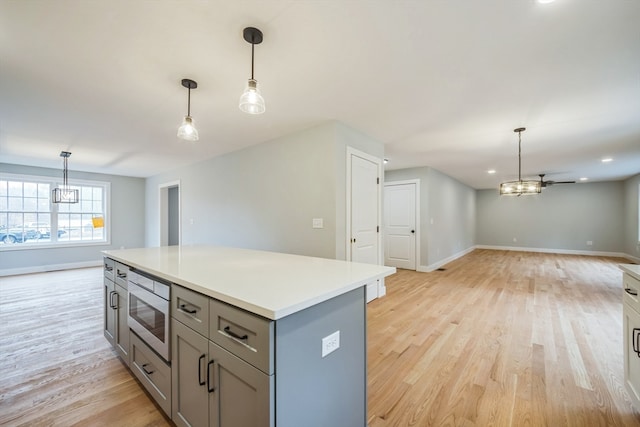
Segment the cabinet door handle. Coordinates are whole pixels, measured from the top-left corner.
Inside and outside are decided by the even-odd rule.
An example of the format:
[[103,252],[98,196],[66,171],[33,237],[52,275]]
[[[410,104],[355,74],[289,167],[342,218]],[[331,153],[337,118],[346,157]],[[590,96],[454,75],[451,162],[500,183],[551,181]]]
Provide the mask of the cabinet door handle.
[[149,366],[149,364],[143,364],[141,367],[144,372],[148,375],[150,375],[154,373],[156,371],[151,371],[147,370],[147,366]]
[[[110,303],[109,301],[110,308],[114,309],[114,310],[118,308],[117,303],[117,292],[113,291],[110,291],[109,297],[110,299]],[[115,302],[114,301],[114,296],[116,297]]]
[[206,381],[202,380],[201,377],[202,363],[207,355],[203,354],[199,357],[198,364],[198,382],[200,386],[201,386],[205,385]]
[[230,336],[238,340],[242,340],[243,341],[248,339],[248,335],[246,334],[242,336],[239,335],[230,330],[230,327],[228,326],[227,325],[224,329],[224,333],[225,332]]
[[215,391],[215,386],[211,387],[211,382],[212,382],[210,378],[211,368],[215,362],[212,358],[207,364],[207,389],[208,393],[211,393]]
[[188,309],[186,305],[187,304],[181,304],[179,308],[183,311],[189,314],[195,314],[197,313],[197,309]]
[[637,296],[638,294],[639,293],[635,290],[631,288],[625,288],[624,291],[633,296]]
[[633,328],[632,333],[632,342],[633,350],[638,356],[640,359],[640,328]]

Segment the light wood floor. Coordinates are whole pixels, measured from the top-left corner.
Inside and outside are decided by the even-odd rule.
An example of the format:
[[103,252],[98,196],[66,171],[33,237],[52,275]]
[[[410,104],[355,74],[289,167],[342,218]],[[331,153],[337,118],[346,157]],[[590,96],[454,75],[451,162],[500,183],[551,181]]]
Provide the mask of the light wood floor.
[[[387,280],[387,296],[368,305],[369,397],[368,419],[370,426],[640,426],[640,414],[633,409],[623,385],[621,274],[616,265],[625,260],[575,256],[478,250],[447,265],[444,272],[419,273],[402,270]],[[171,425],[116,356],[102,336],[102,270],[97,268],[0,278],[0,426],[164,426]]]

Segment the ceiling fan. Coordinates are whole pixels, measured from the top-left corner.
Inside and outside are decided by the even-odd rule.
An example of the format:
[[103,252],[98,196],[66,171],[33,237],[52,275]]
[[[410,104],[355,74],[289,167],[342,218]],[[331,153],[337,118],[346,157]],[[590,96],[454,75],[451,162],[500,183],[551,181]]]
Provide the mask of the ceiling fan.
[[552,180],[544,181],[544,178],[545,174],[539,174],[541,187],[544,188],[557,184],[572,184],[576,182],[574,181],[554,181]]

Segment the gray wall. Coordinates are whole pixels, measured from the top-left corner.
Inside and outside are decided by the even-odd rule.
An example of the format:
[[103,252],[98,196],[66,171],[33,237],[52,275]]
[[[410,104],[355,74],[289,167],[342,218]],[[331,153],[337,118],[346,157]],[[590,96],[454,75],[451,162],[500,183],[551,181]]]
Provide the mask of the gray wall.
[[[145,215],[144,196],[145,190],[144,179],[129,177],[79,172],[71,170],[69,174],[71,179],[102,181],[111,182],[111,204],[110,208],[111,228],[111,244],[107,245],[66,247],[62,246],[53,248],[5,250],[0,253],[0,272],[17,273],[31,271],[45,271],[51,269],[57,269],[81,265],[98,264],[102,262],[101,250],[136,247],[144,246],[144,225]],[[61,177],[61,171],[57,169],[42,168],[8,164],[0,164],[0,171],[7,173],[54,177]]]
[[635,257],[636,261],[640,261],[640,257],[639,214],[639,208],[640,174],[625,181],[624,184],[625,203],[624,208],[624,252],[628,255]]
[[432,168],[425,167],[385,171],[385,182],[389,182],[416,179],[420,180],[420,269],[429,269],[440,262],[471,248],[475,245],[476,191],[471,188]]
[[[147,221],[146,234],[146,246],[159,246],[158,185],[179,179],[181,195],[182,245],[205,244],[241,247],[331,258],[344,258],[346,219],[345,215],[346,163],[346,145],[351,144],[365,152],[382,158],[383,148],[381,144],[338,123],[333,122],[300,132],[149,178],[146,184]],[[312,229],[312,218],[324,218],[324,229]]]
[[[610,252],[624,252],[624,229],[623,224],[625,200],[624,199],[624,182],[597,182],[566,185],[558,185],[545,189],[541,195],[514,197],[500,196],[497,189],[477,191],[477,234],[476,241],[477,245],[502,246],[579,251]],[[594,242],[591,246],[587,245],[587,241]]]

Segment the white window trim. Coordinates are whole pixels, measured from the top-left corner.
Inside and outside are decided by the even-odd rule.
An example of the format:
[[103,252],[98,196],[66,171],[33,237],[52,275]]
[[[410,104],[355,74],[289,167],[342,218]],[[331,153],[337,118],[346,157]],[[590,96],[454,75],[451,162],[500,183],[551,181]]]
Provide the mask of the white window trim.
[[[0,245],[0,252],[41,249],[81,247],[100,246],[104,246],[111,245],[111,183],[108,181],[102,181],[78,179],[68,179],[68,185],[83,185],[100,187],[104,187],[105,213],[105,226],[106,234],[104,240],[98,241],[76,241],[49,243],[29,243],[25,242],[20,244],[6,245]],[[53,188],[62,184],[62,177],[42,175],[33,175],[9,173],[4,172],[0,174],[0,179],[33,182],[46,182],[51,183]],[[51,215],[58,215],[58,210],[52,205]]]

